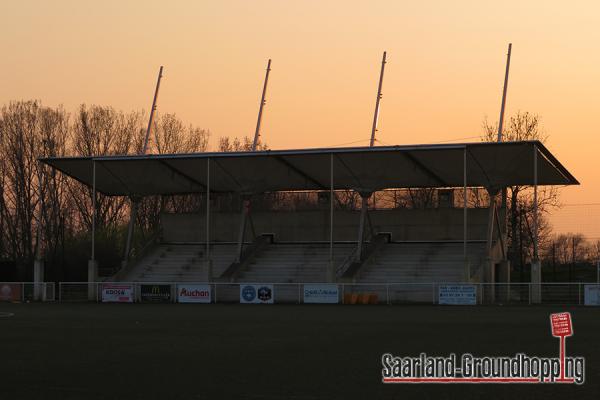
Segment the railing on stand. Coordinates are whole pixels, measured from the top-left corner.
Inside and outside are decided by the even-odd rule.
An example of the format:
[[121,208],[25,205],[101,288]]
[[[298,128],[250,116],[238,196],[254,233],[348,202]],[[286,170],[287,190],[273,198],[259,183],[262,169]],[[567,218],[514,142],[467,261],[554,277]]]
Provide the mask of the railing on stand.
[[[89,289],[92,284],[95,302],[103,302],[103,289],[125,290],[124,298],[131,296],[132,303],[142,301],[142,293],[160,297],[160,293],[170,293],[169,302],[177,302],[181,289],[189,288],[208,291],[209,301],[201,302],[220,303],[239,303],[245,286],[251,286],[255,288],[267,287],[267,301],[282,304],[302,304],[310,302],[333,302],[331,296],[337,294],[337,304],[386,304],[390,305],[409,304],[439,304],[442,290],[447,294],[449,287],[468,286],[476,298],[475,305],[518,305],[543,304],[584,305],[585,285],[597,285],[593,283],[541,283],[540,288],[540,297],[537,301],[531,294],[537,289],[533,283],[495,283],[429,282],[420,283],[408,282],[380,283],[295,283],[261,282],[257,283],[199,282],[94,282],[60,282],[58,296],[58,302],[77,302],[88,301]],[[4,283],[11,285],[23,294],[23,298],[33,298],[33,283]],[[50,283],[37,285],[45,285],[46,300],[54,298],[54,286]],[[321,301],[327,296],[314,297],[320,288],[329,295],[328,301]],[[312,301],[305,301],[307,293],[311,297]],[[168,285],[170,289],[159,288]]]

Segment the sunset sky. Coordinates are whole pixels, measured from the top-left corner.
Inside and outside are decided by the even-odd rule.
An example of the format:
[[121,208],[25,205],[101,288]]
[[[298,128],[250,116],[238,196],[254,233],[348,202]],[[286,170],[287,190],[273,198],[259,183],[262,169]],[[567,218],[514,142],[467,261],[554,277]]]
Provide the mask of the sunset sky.
[[[378,137],[381,144],[398,144],[476,141],[485,117],[494,122],[498,119],[508,42],[514,43],[507,106],[508,117],[519,110],[538,114],[549,137],[547,146],[582,183],[580,187],[562,190],[563,204],[600,203],[600,175],[596,168],[600,143],[600,125],[597,121],[600,99],[600,4],[596,1],[426,1],[158,1],[17,1],[0,4],[0,39],[3,51],[0,78],[0,103],[23,99],[38,99],[48,106],[64,105],[71,112],[81,103],[107,104],[126,111],[149,109],[159,65],[166,67],[157,111],[175,113],[186,121],[210,130],[213,149],[219,136],[253,135],[267,59],[273,60],[262,133],[263,139],[274,149],[368,144],[382,51],[388,52]],[[560,230],[584,230],[589,237],[600,237],[600,206],[566,206],[553,220]]]

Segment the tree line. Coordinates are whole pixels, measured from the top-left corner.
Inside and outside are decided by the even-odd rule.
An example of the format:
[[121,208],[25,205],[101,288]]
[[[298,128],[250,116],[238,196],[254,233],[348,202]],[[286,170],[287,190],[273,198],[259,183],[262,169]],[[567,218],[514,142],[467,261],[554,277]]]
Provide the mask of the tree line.
[[[82,104],[75,112],[69,113],[62,107],[47,107],[36,101],[14,101],[0,108],[0,264],[0,280],[4,279],[2,265],[13,264],[17,266],[14,279],[31,280],[31,266],[36,255],[45,259],[48,280],[77,280],[85,278],[85,266],[88,258],[93,215],[90,188],[39,162],[37,158],[46,157],[140,154],[143,148],[148,116],[142,111],[123,112],[108,106]],[[592,243],[577,234],[554,236],[546,215],[559,204],[559,192],[554,188],[540,188],[540,255],[546,264],[558,265],[596,260],[600,257],[600,242]],[[96,205],[96,253],[104,266],[118,266],[122,258],[131,201],[126,197],[108,197],[98,193]],[[533,257],[532,236],[533,210],[531,187],[509,187],[506,192],[507,255],[515,269],[522,272]],[[155,121],[150,134],[149,154],[207,152],[210,131],[184,122],[174,114],[160,113]],[[205,200],[202,194],[194,196],[151,196],[140,199],[136,219],[135,249],[144,245],[158,229],[160,212],[197,212],[204,209]],[[435,189],[406,189],[378,192],[369,199],[370,208],[424,208],[437,206],[439,192]],[[284,210],[307,209],[329,206],[328,197],[318,193],[267,193],[253,198],[253,209],[277,209]],[[509,119],[504,132],[505,140],[546,140],[538,116],[527,113],[518,113]],[[252,141],[247,137],[220,137],[217,151],[246,151],[251,149]],[[360,196],[354,191],[336,192],[334,203],[335,209],[360,210]],[[468,201],[470,207],[487,207],[489,199],[484,190],[470,190]],[[216,208],[235,212],[241,208],[240,199],[233,195],[220,198]],[[482,140],[494,140],[498,128],[485,120]],[[455,191],[455,204],[462,204],[462,190]],[[260,142],[259,149],[267,149],[266,145]]]
[[[107,106],[81,104],[75,113],[69,113],[62,107],[48,107],[37,101],[14,101],[0,108],[0,260],[3,266],[14,264],[16,268],[11,279],[31,280],[31,266],[36,254],[44,258],[50,280],[78,279],[84,276],[81,266],[89,256],[89,245],[93,214],[90,188],[39,162],[39,158],[47,157],[140,154],[143,148],[148,116],[142,111],[123,112]],[[123,197],[110,197],[97,194],[96,223],[98,257],[108,265],[118,265],[122,254],[130,208],[130,199]],[[208,151],[209,130],[185,123],[173,113],[158,114],[151,131],[149,153],[187,153]],[[179,212],[198,207],[198,199],[191,196],[165,196],[141,198],[136,220],[138,229],[135,240],[143,242],[148,234],[157,228],[160,210],[168,210]],[[249,138],[234,138],[224,137],[219,140],[219,151],[236,151],[247,150],[251,144]]]

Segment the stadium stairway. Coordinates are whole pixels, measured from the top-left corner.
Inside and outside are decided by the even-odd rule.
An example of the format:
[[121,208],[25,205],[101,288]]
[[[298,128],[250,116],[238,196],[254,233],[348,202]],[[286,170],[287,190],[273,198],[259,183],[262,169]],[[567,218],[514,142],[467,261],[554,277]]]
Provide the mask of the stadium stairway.
[[[309,282],[327,282],[327,271],[329,264],[329,255],[330,247],[329,243],[273,243],[250,263],[245,270],[240,272],[236,280],[238,282],[261,282],[284,283]],[[335,243],[334,248],[334,266],[343,262],[354,249],[356,245],[351,243]]]
[[[440,242],[404,243],[389,243],[382,247],[361,270],[354,279],[355,285],[346,288],[347,293],[367,291],[376,294],[380,299],[385,298],[392,303],[430,303],[436,299],[436,287],[438,283],[465,282],[465,263],[462,242]],[[483,262],[485,258],[485,243],[479,242],[475,242],[467,244],[467,254],[471,271],[477,269]]]
[[[462,242],[431,242],[427,243],[390,243],[382,247],[380,251],[372,257],[371,263],[358,274],[356,281],[363,283],[409,282],[414,283],[451,282],[464,282],[464,276],[465,266]],[[485,243],[476,242],[467,244],[467,254],[472,270],[481,264],[484,259]]]
[[[118,279],[124,282],[206,282],[208,274],[205,256],[206,244],[161,244],[143,258],[125,275]],[[212,261],[212,270],[213,276],[219,276],[231,264],[235,257],[236,244],[212,244],[210,248],[210,257]]]

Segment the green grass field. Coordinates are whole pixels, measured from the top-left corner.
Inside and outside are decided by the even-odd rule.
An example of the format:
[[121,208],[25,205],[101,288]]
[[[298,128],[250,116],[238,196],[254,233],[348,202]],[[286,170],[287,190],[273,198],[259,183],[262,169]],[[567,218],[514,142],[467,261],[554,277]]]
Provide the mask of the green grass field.
[[[511,399],[600,398],[600,308],[526,307],[365,306],[283,305],[85,304],[15,304],[1,303],[0,312],[15,313],[11,318],[0,318],[0,399],[276,399],[493,399]],[[498,384],[475,385],[409,384],[382,385],[380,356],[385,352],[401,355],[416,355],[423,351],[431,355],[468,352],[478,355],[513,355],[518,352],[549,357],[557,357],[559,341],[550,335],[549,313],[572,311],[575,335],[567,340],[567,354],[586,357],[586,382],[583,386]]]

